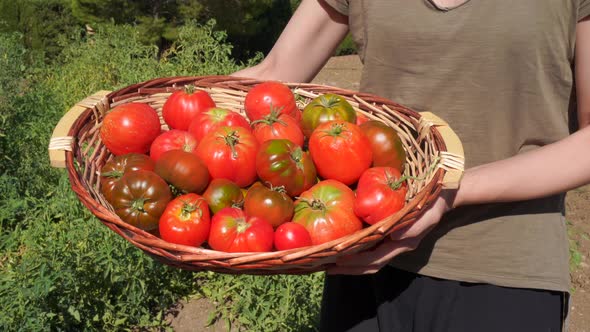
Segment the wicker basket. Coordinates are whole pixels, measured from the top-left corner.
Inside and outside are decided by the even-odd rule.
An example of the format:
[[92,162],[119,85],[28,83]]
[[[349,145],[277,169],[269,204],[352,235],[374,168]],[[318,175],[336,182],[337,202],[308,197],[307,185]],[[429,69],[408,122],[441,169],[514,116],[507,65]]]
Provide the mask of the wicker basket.
[[[114,92],[101,91],[76,104],[60,121],[54,131],[49,147],[50,160],[53,167],[65,167],[68,172],[72,188],[85,206],[109,228],[154,258],[166,264],[188,270],[207,270],[226,273],[255,274],[302,274],[324,270],[340,256],[359,251],[370,249],[391,232],[414,222],[421,213],[439,194],[442,188],[456,188],[463,172],[463,150],[460,140],[445,122],[431,113],[418,113],[391,101],[377,96],[327,86],[310,84],[287,84],[299,97],[300,109],[318,94],[335,93],[345,97],[358,111],[371,119],[379,120],[394,128],[400,136],[407,152],[406,173],[421,180],[410,180],[406,206],[395,214],[354,234],[319,245],[298,249],[261,253],[225,253],[202,248],[172,244],[122,221],[100,193],[99,188],[100,169],[111,156],[100,140],[99,131],[103,117],[112,107],[129,102],[141,102],[151,104],[161,114],[162,107],[170,93],[189,83],[208,92],[219,107],[228,108],[243,113],[243,101],[248,90],[262,81],[226,76],[160,78],[129,86]],[[163,130],[167,128],[162,120]]]

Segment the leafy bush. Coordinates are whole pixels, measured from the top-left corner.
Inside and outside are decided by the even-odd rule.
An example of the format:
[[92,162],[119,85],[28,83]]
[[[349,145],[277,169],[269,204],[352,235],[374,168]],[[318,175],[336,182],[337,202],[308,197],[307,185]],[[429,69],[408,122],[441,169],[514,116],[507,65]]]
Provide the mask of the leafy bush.
[[335,55],[338,56],[357,54],[357,47],[350,34],[347,34],[347,35],[337,48],[335,51]]
[[58,120],[71,105],[97,90],[118,88],[155,77],[178,75],[227,74],[242,67],[230,57],[231,48],[224,33],[215,31],[212,22],[204,26],[192,24],[179,30],[179,38],[169,52],[158,55],[158,50],[140,42],[136,28],[109,24],[97,26],[95,35],[84,37],[74,34],[60,38],[61,52],[53,64],[31,64],[20,35],[0,34],[0,69],[4,74],[0,79],[0,153],[0,307],[0,330],[12,331],[69,330],[158,330],[166,328],[165,312],[179,299],[196,293],[208,296],[217,301],[218,307],[215,317],[236,322],[247,329],[261,331],[270,330],[298,331],[315,329],[321,289],[321,275],[294,277],[269,277],[233,276],[210,273],[192,273],[168,267],[158,263],[103,225],[80,204],[72,191],[66,172],[49,167],[46,150],[51,133]]
[[24,217],[24,223],[18,225],[10,232],[1,232],[0,247],[2,254],[2,273],[0,277],[0,303],[4,309],[0,313],[0,329],[7,331],[19,329],[34,331],[61,329],[76,330],[86,329],[113,330],[123,326],[146,327],[164,325],[163,314],[182,294],[188,294],[194,286],[192,274],[172,269],[157,263],[94,219],[77,201],[75,195],[69,190],[67,178],[62,177],[56,186],[49,190],[45,199],[28,198],[33,200]]
[[226,320],[226,326],[231,327],[233,322],[249,331],[316,331],[318,325],[321,294],[323,287],[323,274],[319,273],[298,276],[298,275],[289,276],[283,275],[270,276],[228,275],[208,273],[200,275],[200,293],[217,304],[217,312],[212,313],[210,320],[221,319]]
[[0,32],[18,32],[22,33],[24,38],[20,41],[35,55],[38,56],[51,58],[59,53],[60,48],[57,42],[58,36],[67,32],[79,31],[80,27],[75,25],[75,20],[71,12],[69,0],[21,0],[17,1],[9,0],[0,0]]
[[211,21],[205,25],[200,25],[193,21],[179,30],[179,39],[160,56],[157,47],[142,44],[137,28],[125,25],[121,26],[110,24],[99,25],[94,35],[85,38],[77,37],[72,40],[62,39],[63,51],[48,74],[45,83],[62,104],[64,109],[96,91],[106,89],[117,89],[132,84],[159,77],[187,75],[203,75],[228,74],[241,68],[231,57],[231,45],[227,44],[225,33],[214,31],[215,22]]

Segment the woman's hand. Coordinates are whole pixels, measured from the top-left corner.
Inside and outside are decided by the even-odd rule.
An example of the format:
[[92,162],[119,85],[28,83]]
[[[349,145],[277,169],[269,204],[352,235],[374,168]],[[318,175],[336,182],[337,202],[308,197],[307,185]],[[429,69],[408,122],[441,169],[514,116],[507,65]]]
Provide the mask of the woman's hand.
[[444,214],[454,207],[456,190],[445,190],[441,194],[434,202],[434,204],[423,213],[415,223],[407,227],[394,232],[375,248],[371,250],[343,257],[336,262],[336,266],[327,270],[327,274],[352,274],[352,275],[376,273],[392,259],[399,254],[415,249],[423,238],[430,230],[436,226]]

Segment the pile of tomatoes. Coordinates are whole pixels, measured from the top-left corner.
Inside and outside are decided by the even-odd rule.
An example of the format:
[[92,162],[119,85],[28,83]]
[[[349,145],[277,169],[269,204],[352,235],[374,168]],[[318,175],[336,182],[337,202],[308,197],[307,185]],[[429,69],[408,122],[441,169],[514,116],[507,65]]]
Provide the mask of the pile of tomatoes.
[[219,108],[208,93],[190,86],[174,92],[163,105],[161,116],[170,129],[163,132],[157,110],[144,103],[127,103],[115,107],[104,117],[100,131],[100,139],[114,156],[101,169],[100,183],[101,193],[123,221],[155,234],[167,242],[191,246],[201,246],[225,252],[261,252],[290,249],[320,244],[351,234],[396,212],[404,206],[407,189],[406,179],[402,174],[406,157],[402,143],[395,130],[381,122],[369,120],[355,110],[344,97],[334,94],[323,94],[312,100],[300,111],[291,88],[279,82],[264,82],[253,87],[247,94],[244,101],[245,116],[235,111]]

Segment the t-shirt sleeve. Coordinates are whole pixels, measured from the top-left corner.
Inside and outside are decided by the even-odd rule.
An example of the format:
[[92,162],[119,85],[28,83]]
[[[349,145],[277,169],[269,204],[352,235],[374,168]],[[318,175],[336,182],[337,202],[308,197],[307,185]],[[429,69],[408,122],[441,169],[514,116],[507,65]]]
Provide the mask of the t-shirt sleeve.
[[[321,0],[323,1],[331,7],[333,8],[340,13],[344,15],[348,16],[349,2],[349,0]],[[586,2],[590,1],[590,0],[589,0]],[[586,0],[581,0],[584,1]]]
[[578,21],[579,21],[589,16],[590,16],[590,0],[580,0],[580,6],[578,12]]

